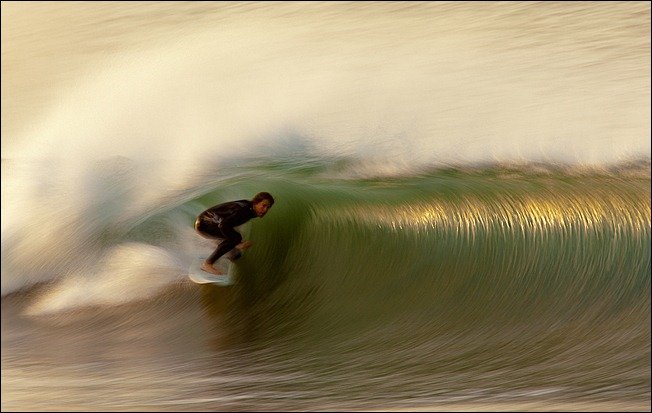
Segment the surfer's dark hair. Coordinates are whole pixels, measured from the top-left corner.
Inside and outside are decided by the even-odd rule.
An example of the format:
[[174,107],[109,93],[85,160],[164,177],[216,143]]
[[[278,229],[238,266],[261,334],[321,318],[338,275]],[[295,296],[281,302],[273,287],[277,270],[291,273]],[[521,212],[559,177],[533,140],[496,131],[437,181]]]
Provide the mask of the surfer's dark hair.
[[252,200],[252,202],[256,204],[264,200],[268,200],[270,202],[270,206],[274,204],[274,199],[270,193],[266,192],[261,192],[256,194]]

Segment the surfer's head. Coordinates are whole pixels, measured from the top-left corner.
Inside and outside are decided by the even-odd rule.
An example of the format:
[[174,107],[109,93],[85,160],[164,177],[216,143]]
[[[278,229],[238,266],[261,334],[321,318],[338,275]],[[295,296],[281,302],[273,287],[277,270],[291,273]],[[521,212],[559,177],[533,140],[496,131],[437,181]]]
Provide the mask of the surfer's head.
[[255,212],[258,217],[263,217],[268,211],[274,203],[274,199],[270,193],[266,192],[261,192],[256,194],[252,200],[253,208]]

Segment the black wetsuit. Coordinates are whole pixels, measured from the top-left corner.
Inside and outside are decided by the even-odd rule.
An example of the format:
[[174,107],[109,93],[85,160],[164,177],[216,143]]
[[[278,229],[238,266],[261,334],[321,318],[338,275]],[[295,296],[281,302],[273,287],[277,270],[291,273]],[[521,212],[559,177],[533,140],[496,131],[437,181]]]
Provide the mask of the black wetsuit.
[[[245,223],[251,219],[257,217],[253,207],[253,203],[248,200],[239,200],[220,204],[210,208],[201,213],[197,218],[195,224],[195,229],[202,234],[209,237],[221,240],[217,248],[206,261],[211,265],[222,256],[233,249],[242,242],[242,236],[233,228]],[[230,258],[235,260],[240,256],[239,251],[235,251]]]

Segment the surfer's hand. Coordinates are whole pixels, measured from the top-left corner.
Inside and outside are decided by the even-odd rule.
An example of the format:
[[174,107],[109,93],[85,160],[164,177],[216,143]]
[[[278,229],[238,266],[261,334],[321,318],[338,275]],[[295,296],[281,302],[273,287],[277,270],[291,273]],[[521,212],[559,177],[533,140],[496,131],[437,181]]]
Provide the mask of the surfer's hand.
[[242,243],[238,244],[237,248],[238,248],[241,250],[245,250],[251,247],[252,243],[251,242],[247,240],[248,241],[243,241]]

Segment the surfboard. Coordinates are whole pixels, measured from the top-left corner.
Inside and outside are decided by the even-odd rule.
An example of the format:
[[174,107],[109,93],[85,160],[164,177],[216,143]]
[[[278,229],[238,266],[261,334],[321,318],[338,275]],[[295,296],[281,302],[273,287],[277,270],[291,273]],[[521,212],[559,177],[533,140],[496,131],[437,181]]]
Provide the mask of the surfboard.
[[234,279],[235,266],[228,258],[224,257],[220,258],[213,266],[221,269],[224,275],[216,275],[208,273],[202,270],[201,266],[205,259],[205,257],[196,257],[193,261],[188,270],[190,280],[198,284],[211,284],[223,286],[233,285]]

